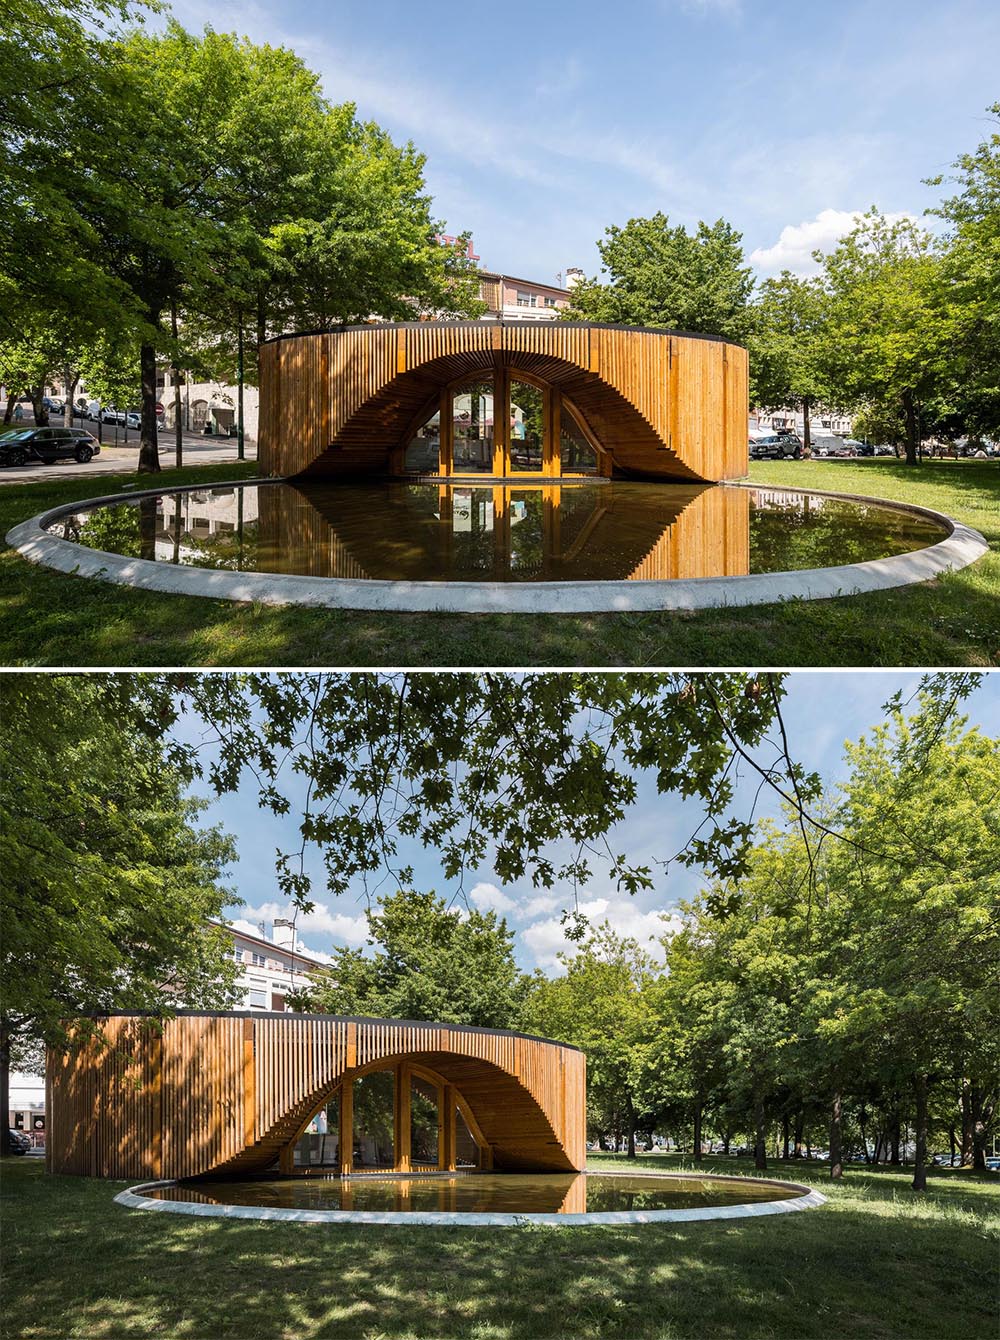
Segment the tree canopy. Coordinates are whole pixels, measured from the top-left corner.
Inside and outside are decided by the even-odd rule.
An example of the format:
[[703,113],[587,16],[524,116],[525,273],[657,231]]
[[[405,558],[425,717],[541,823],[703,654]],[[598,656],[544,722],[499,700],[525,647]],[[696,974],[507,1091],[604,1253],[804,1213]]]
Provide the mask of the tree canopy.
[[0,1103],[5,1103],[10,1047],[30,1037],[58,1044],[64,1019],[110,1009],[168,1010],[179,1005],[218,1007],[229,1003],[235,973],[228,934],[207,924],[237,897],[220,882],[235,849],[224,832],[197,823],[202,804],[186,795],[187,772],[163,742],[154,702],[100,677],[15,675],[0,680],[0,863],[4,872],[1,955],[3,987],[0,1022]]
[[512,933],[495,912],[464,911],[429,893],[402,890],[381,899],[367,912],[370,953],[338,946],[328,967],[313,974],[309,985],[295,996],[296,1007],[339,1014],[433,1021],[497,1028],[520,1028],[530,980],[515,965]]

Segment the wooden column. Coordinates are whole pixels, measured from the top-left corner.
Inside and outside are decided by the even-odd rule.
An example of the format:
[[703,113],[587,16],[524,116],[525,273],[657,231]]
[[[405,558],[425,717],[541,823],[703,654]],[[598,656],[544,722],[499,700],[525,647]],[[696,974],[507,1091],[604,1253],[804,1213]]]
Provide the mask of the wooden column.
[[243,1021],[243,1086],[244,1108],[244,1148],[254,1145],[256,1138],[256,1095],[254,1041],[254,1019],[248,1018]]
[[440,1129],[442,1138],[440,1144],[441,1149],[440,1164],[443,1170],[454,1171],[457,1165],[456,1116],[456,1096],[454,1086],[448,1084],[443,1087],[441,1104],[442,1104]]
[[449,389],[443,388],[440,395],[439,410],[439,473],[444,476],[450,476],[453,472],[454,424],[452,410],[452,394]]
[[346,1074],[339,1090],[338,1162],[341,1176],[350,1176],[353,1171],[353,1077]]
[[510,372],[498,354],[494,359],[493,416],[494,445],[493,456],[493,475],[504,476],[510,473]]
[[549,473],[558,476],[562,474],[561,455],[561,391],[555,387],[549,387],[545,393],[547,410],[545,418],[546,430],[546,438],[543,457],[543,472],[546,468],[546,460]]
[[162,1024],[158,1027],[154,1026],[155,1030],[150,1038],[150,1062],[151,1082],[150,1086],[152,1133],[150,1157],[150,1173],[153,1178],[160,1179],[163,1175],[163,1088],[162,1081],[163,1047]]
[[394,1101],[394,1154],[396,1171],[407,1172],[411,1171],[411,1079],[409,1067],[404,1061],[395,1068]]
[[282,1147],[279,1153],[279,1170],[284,1175],[288,1175],[294,1172],[294,1159],[295,1149],[297,1141],[293,1141]]

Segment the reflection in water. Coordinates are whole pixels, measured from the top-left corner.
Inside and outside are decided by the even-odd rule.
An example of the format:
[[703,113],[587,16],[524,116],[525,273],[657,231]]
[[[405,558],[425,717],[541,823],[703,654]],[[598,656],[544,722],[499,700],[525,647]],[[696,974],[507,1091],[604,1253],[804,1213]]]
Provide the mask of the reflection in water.
[[750,1179],[733,1178],[716,1181],[695,1176],[663,1177],[637,1175],[473,1173],[456,1176],[339,1178],[335,1177],[294,1177],[277,1179],[199,1180],[145,1192],[150,1197],[174,1201],[322,1210],[409,1211],[464,1213],[571,1213],[711,1207],[782,1200],[800,1194],[789,1187],[769,1185]]
[[97,509],[54,524],[54,531],[95,549],[193,566],[338,578],[426,581],[478,581],[663,580],[797,570],[870,560],[919,549],[942,539],[942,529],[932,522],[876,505],[769,490],[721,486],[624,482],[522,485],[375,483],[243,486],[162,496]]

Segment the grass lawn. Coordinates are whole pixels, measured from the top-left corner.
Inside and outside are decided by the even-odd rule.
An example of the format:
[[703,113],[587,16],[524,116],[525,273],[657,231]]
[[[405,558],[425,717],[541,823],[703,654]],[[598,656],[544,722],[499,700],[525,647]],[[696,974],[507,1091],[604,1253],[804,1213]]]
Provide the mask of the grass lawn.
[[[122,1209],[110,1200],[123,1184],[47,1175],[37,1162],[5,1160],[3,1165],[4,1337],[173,1337],[299,1340],[341,1335],[356,1340],[438,1336],[479,1338],[628,1337],[820,1340],[963,1340],[995,1332],[999,1180],[936,1171],[924,1198],[908,1190],[908,1175],[854,1169],[833,1189],[822,1184],[823,1168],[779,1165],[771,1173],[811,1180],[830,1196],[830,1204],[804,1212],[758,1219],[618,1228],[414,1229],[205,1220]],[[712,1160],[705,1169],[747,1171],[747,1160]],[[641,1166],[678,1168],[679,1159],[657,1156],[637,1160]],[[624,1160],[597,1156],[591,1166],[624,1165]]]
[[[403,614],[268,607],[135,591],[31,566],[5,546],[0,553],[0,664],[21,666],[220,665],[427,666],[1000,666],[1000,462],[934,461],[912,470],[893,460],[854,462],[759,462],[750,469],[754,481],[843,491],[929,505],[984,532],[993,551],[973,567],[920,586],[856,597],[687,614],[669,613],[547,616],[507,615]],[[14,524],[50,506],[136,483],[134,475],[86,477],[83,471],[67,470],[66,479],[0,488],[0,538]],[[163,471],[162,484],[248,477],[256,467],[246,464]]]

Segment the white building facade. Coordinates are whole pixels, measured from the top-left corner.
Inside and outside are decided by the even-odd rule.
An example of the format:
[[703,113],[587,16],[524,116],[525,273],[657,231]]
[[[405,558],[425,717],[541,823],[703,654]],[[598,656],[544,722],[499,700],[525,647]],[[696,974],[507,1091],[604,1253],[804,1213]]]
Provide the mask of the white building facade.
[[290,920],[274,919],[271,938],[266,936],[266,923],[261,924],[259,936],[228,925],[224,926],[233,938],[232,954],[240,969],[237,985],[241,994],[234,1004],[233,1009],[269,1011],[285,1011],[291,1009],[286,1000],[291,992],[303,987],[312,973],[323,966],[319,960],[295,948],[295,927]]

